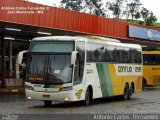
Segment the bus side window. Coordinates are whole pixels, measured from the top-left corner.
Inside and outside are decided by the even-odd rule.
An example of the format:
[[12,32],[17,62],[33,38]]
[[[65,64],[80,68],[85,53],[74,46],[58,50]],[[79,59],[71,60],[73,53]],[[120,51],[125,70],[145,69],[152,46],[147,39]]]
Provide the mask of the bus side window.
[[80,55],[78,54],[77,53],[76,64],[75,70],[74,79],[76,82],[80,80],[80,62],[79,58],[80,60]]
[[78,84],[81,83],[83,77],[84,65],[84,61],[81,60],[81,57],[78,53],[77,55],[76,64],[74,78],[74,84]]
[[76,64],[74,76],[74,84],[80,84],[82,82],[84,69],[84,62],[85,58],[84,60],[85,56],[85,49],[84,42],[77,42],[77,48],[76,48],[78,52],[76,60]]
[[160,56],[158,54],[156,57],[157,65],[160,65]]

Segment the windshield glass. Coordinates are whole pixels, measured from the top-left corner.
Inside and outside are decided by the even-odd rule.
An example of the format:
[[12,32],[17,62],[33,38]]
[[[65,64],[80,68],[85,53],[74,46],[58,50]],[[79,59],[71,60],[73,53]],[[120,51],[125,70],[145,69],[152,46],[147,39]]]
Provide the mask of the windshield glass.
[[62,53],[71,53],[73,51],[74,47],[74,42],[66,41],[68,42],[64,41],[34,41],[31,43],[30,50],[28,51],[33,52],[47,52]]
[[72,68],[70,68],[71,55],[70,54],[60,55],[62,54],[46,55],[40,55],[32,54],[34,55],[30,55],[29,63],[28,74],[28,80],[37,83],[56,83],[54,84],[63,83],[67,83],[71,82],[72,70]]

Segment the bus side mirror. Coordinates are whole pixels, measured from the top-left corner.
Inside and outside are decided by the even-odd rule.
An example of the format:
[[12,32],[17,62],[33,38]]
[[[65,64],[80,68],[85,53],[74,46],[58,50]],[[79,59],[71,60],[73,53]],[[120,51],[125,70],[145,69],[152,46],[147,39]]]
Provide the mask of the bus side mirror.
[[19,52],[18,57],[18,64],[21,65],[22,65],[22,63],[23,55],[29,51],[27,50]]
[[78,51],[73,51],[71,55],[71,66],[75,66],[75,63]]

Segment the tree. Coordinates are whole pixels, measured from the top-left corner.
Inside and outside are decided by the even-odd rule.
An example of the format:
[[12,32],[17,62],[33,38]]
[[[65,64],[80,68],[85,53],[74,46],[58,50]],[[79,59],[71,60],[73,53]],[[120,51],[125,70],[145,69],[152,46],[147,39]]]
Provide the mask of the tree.
[[125,15],[127,22],[129,19],[130,15],[129,11],[129,7],[127,5],[124,11],[123,12],[124,17]]
[[157,21],[157,19],[155,15],[154,16],[153,12],[150,12],[150,13],[147,19],[145,20],[146,24],[146,25],[151,26],[153,26],[153,23]]
[[116,0],[112,2],[109,1],[106,3],[106,7],[112,12],[114,18],[119,19],[120,19],[120,15],[121,15],[123,10],[121,9],[123,9],[123,5],[126,0]]
[[72,0],[63,0],[59,3],[61,3],[60,7],[63,8],[71,10],[80,11],[83,9],[82,2],[84,1],[80,0],[74,0],[76,1]]
[[102,7],[103,5],[102,0],[84,0],[85,5],[85,9],[86,11],[89,7],[89,13],[92,14],[100,16],[106,16],[104,8]]
[[150,26],[154,24],[153,23],[157,21],[157,19],[155,15],[154,16],[153,12],[149,11],[148,9],[143,7],[142,11],[141,9],[141,13],[143,20],[144,20],[146,25]]
[[142,4],[141,5],[140,0],[132,0],[131,2],[127,4],[127,6],[129,11],[128,11],[131,16],[132,22],[133,23],[134,18],[135,18],[139,19],[140,17],[139,11],[138,11],[140,7]]
[[141,11],[142,18],[144,19],[144,22],[147,17],[148,17],[149,11],[148,9],[143,7]]
[[60,7],[67,9],[73,10],[81,12],[84,12],[100,16],[106,16],[105,13],[105,11],[103,7],[102,7],[103,5],[102,0],[62,0],[61,3]]
[[[137,20],[141,18],[141,14],[142,13],[138,12],[137,13],[136,12],[134,16],[135,18],[138,22],[140,22]],[[132,22],[133,24],[133,21]]]

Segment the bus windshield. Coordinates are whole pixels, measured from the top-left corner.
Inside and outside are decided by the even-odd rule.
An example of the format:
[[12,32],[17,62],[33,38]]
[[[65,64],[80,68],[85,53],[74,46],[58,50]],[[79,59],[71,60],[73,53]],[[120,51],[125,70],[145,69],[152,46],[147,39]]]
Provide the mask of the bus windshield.
[[72,72],[72,68],[70,68],[71,60],[71,53],[74,49],[74,42],[70,41],[33,41],[31,44],[29,51],[28,70],[27,76],[28,78],[27,80],[33,83],[35,83],[40,84],[38,83],[47,84],[57,84],[70,83],[71,81]]
[[30,63],[28,71],[28,80],[35,83],[39,83],[56,84],[60,84],[67,83],[71,82],[72,70],[72,68],[70,68],[71,55],[61,55],[57,54],[49,55],[31,54],[29,58],[30,58],[29,61]]

